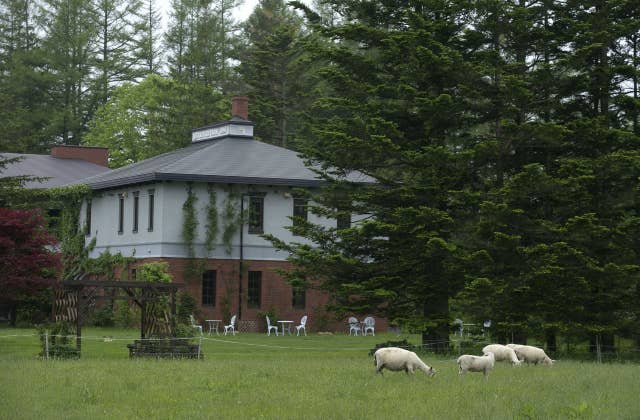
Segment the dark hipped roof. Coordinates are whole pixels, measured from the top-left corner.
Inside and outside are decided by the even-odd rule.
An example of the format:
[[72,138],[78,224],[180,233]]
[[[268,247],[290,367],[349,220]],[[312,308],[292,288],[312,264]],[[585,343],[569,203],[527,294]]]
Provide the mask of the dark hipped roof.
[[[189,146],[95,176],[83,181],[95,190],[108,189],[132,184],[162,181],[185,181],[238,184],[272,185],[302,187],[318,186],[323,182],[315,173],[305,166],[303,160],[293,151],[245,137],[227,136],[221,138],[196,142]],[[370,182],[369,178],[363,175],[348,177],[352,182]]]
[[94,164],[81,159],[56,158],[49,155],[4,153],[0,153],[5,158],[9,158],[23,157],[21,161],[10,164],[0,173],[0,177],[22,176],[48,177],[48,179],[39,182],[31,181],[24,184],[25,188],[48,188],[70,184],[81,183],[87,178],[110,171],[107,167]]

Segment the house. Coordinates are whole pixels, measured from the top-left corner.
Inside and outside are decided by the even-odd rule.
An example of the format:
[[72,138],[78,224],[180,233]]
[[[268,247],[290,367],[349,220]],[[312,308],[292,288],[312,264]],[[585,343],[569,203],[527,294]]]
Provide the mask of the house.
[[[246,97],[235,97],[232,104],[232,118],[228,121],[192,130],[192,142],[189,146],[85,179],[93,192],[91,200],[83,205],[81,213],[82,222],[88,225],[86,243],[96,241],[90,257],[96,257],[106,251],[136,258],[127,275],[134,279],[138,265],[151,261],[167,261],[174,282],[185,283],[185,288],[198,302],[201,319],[228,319],[229,315],[236,314],[240,331],[264,331],[265,326],[264,312],[275,312],[277,318],[297,321],[305,314],[309,316],[309,329],[344,329],[343,323],[331,323],[322,307],[329,297],[316,290],[296,290],[284,281],[276,270],[289,267],[286,254],[275,249],[261,234],[270,233],[286,241],[304,241],[302,237],[295,237],[284,227],[291,225],[291,215],[302,216],[315,223],[335,226],[336,220],[320,219],[307,212],[307,202],[294,194],[297,188],[318,188],[322,182],[294,151],[257,141],[253,137],[253,123],[248,120],[248,101]],[[194,210],[196,223],[187,218],[190,205]],[[239,214],[248,213],[247,223],[240,223]],[[184,233],[194,229],[192,239],[185,239]],[[353,181],[367,181],[365,177],[354,175]],[[209,229],[215,231],[215,235],[206,236]]]

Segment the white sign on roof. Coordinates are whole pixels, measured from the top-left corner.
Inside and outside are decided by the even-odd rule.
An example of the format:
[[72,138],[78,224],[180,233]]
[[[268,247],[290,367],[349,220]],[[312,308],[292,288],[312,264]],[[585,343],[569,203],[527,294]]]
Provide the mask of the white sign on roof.
[[228,136],[232,136],[253,137],[253,126],[244,124],[235,124],[230,122],[222,125],[195,130],[192,133],[192,142],[196,142],[218,138]]

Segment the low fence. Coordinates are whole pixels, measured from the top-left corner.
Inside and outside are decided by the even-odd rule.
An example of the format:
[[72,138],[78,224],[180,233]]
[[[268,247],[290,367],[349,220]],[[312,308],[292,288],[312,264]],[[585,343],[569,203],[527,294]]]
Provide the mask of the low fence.
[[[29,358],[51,359],[66,358],[119,359],[132,357],[183,358],[203,359],[207,349],[216,351],[230,345],[234,346],[234,351],[245,348],[247,353],[262,349],[278,350],[341,351],[349,352],[358,351],[369,353],[378,345],[394,345],[407,348],[420,353],[433,353],[433,349],[447,343],[450,350],[449,354],[439,356],[453,360],[462,354],[482,354],[482,349],[490,341],[454,338],[446,342],[419,344],[412,344],[398,336],[389,334],[366,338],[366,343],[361,336],[348,338],[353,346],[338,348],[324,340],[321,334],[310,334],[307,341],[302,341],[300,337],[292,336],[293,341],[277,341],[261,333],[244,333],[239,336],[205,335],[182,339],[173,346],[164,339],[142,339],[138,337],[82,336],[82,355],[78,354],[75,345],[76,336],[67,335],[64,343],[61,336],[55,336],[56,345],[52,344],[54,336],[45,334],[3,334],[0,329],[0,359]],[[562,349],[556,352],[546,352],[550,357],[559,361],[566,360],[612,363],[617,362],[640,362],[640,350],[628,348],[611,351],[603,351],[599,354],[585,345],[568,350]],[[246,340],[240,337],[249,335],[252,339]],[[396,337],[398,341],[384,341]]]

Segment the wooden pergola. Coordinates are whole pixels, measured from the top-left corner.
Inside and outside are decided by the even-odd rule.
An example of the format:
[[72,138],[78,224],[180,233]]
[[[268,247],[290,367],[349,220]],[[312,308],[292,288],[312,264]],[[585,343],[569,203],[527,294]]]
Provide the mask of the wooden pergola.
[[[140,327],[142,339],[158,334],[170,336],[175,336],[176,320],[176,293],[183,284],[133,281],[114,281],[86,280],[82,277],[77,280],[66,281],[62,283],[62,288],[56,292],[53,310],[53,320],[58,321],[65,321],[76,325],[76,346],[79,353],[81,349],[81,329],[88,317],[96,302],[104,300],[121,300],[134,302],[140,309],[141,313]],[[170,315],[165,312],[159,319],[157,309],[163,296],[168,296],[170,300]]]

